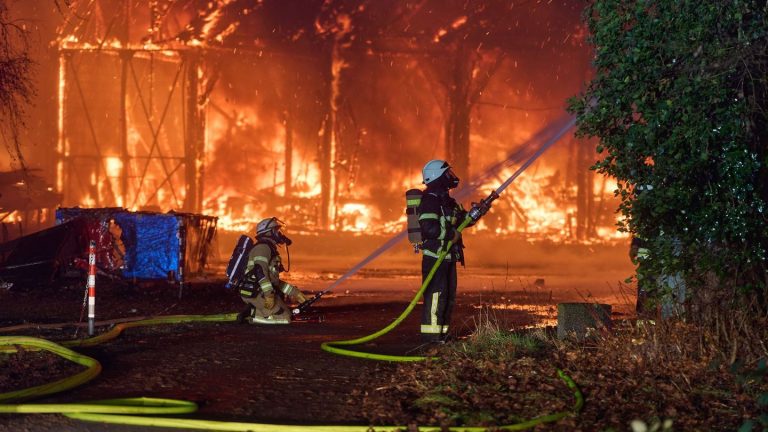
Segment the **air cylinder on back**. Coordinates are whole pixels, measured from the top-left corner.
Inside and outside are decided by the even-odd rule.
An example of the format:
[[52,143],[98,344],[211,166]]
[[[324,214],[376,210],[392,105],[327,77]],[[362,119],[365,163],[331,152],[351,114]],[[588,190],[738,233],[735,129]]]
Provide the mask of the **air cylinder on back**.
[[416,252],[418,252],[418,248],[422,241],[421,231],[419,223],[419,215],[417,211],[419,205],[420,205],[423,193],[420,189],[411,189],[406,192],[406,208],[407,224],[408,240],[414,247]]

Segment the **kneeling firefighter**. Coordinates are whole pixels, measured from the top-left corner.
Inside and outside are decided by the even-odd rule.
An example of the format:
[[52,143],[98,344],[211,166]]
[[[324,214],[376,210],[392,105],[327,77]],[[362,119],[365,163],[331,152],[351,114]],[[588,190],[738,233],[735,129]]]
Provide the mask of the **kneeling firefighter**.
[[422,168],[423,182],[426,188],[416,209],[422,241],[420,246],[423,250],[422,267],[422,281],[424,281],[436,262],[440,252],[446,248],[449,241],[453,241],[453,246],[437,269],[431,281],[424,292],[424,306],[420,328],[422,339],[426,342],[442,342],[447,339],[452,311],[455,303],[457,286],[457,261],[464,265],[463,246],[460,232],[456,229],[465,218],[467,213],[459,203],[449,195],[449,190],[458,187],[459,179],[445,160],[431,160]]
[[245,283],[240,286],[240,293],[242,300],[250,306],[247,317],[242,317],[251,324],[289,324],[291,319],[291,311],[284,299],[289,298],[299,303],[306,302],[306,297],[298,288],[289,283],[280,280],[279,274],[286,270],[283,266],[280,255],[277,249],[279,245],[291,246],[292,242],[283,232],[284,225],[276,216],[258,222],[256,229],[256,243],[249,252],[245,272]]

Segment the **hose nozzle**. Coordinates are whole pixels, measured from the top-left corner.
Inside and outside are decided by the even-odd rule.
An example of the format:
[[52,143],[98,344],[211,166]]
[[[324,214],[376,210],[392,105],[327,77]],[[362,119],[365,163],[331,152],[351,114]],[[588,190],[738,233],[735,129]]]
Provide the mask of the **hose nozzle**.
[[315,302],[323,296],[327,291],[324,291],[317,294],[313,297],[300,304],[292,310],[292,316],[296,316],[301,314]]
[[492,202],[499,198],[499,194],[494,190],[489,195],[489,196],[483,199],[478,203],[473,203],[471,210],[468,213],[468,215],[475,223],[490,210]]

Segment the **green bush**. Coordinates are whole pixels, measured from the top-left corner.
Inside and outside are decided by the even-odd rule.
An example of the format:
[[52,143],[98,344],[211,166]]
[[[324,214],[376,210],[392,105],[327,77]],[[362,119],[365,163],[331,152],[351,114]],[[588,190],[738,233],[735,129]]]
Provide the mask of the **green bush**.
[[639,276],[681,275],[691,288],[721,289],[730,293],[760,293],[763,311],[768,277],[766,254],[768,247],[768,171],[766,112],[766,64],[768,45],[768,10],[765,1],[733,0],[685,0],[677,1],[625,0],[595,0],[587,9],[585,15],[595,53],[595,75],[583,94],[570,100],[570,110],[578,116],[578,135],[600,138],[597,151],[601,156],[592,169],[616,178],[624,219],[619,228],[647,241],[651,255],[644,261]]

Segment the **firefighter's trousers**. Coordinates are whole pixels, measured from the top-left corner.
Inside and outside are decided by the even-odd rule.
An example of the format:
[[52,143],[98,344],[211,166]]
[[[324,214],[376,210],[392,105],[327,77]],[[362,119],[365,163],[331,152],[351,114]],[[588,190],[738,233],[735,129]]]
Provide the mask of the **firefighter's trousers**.
[[291,314],[290,309],[279,294],[275,294],[275,304],[271,309],[267,309],[264,304],[265,300],[262,292],[253,297],[247,297],[241,296],[241,299],[251,307],[250,315],[246,319],[247,322],[253,324],[289,324],[291,320]]
[[[431,281],[424,292],[424,305],[421,323],[421,335],[423,340],[429,342],[442,341],[447,336],[452,312],[455,303],[457,286],[457,278],[456,261],[443,261],[437,269]],[[422,256],[422,281],[424,281],[435,263],[437,258]]]

